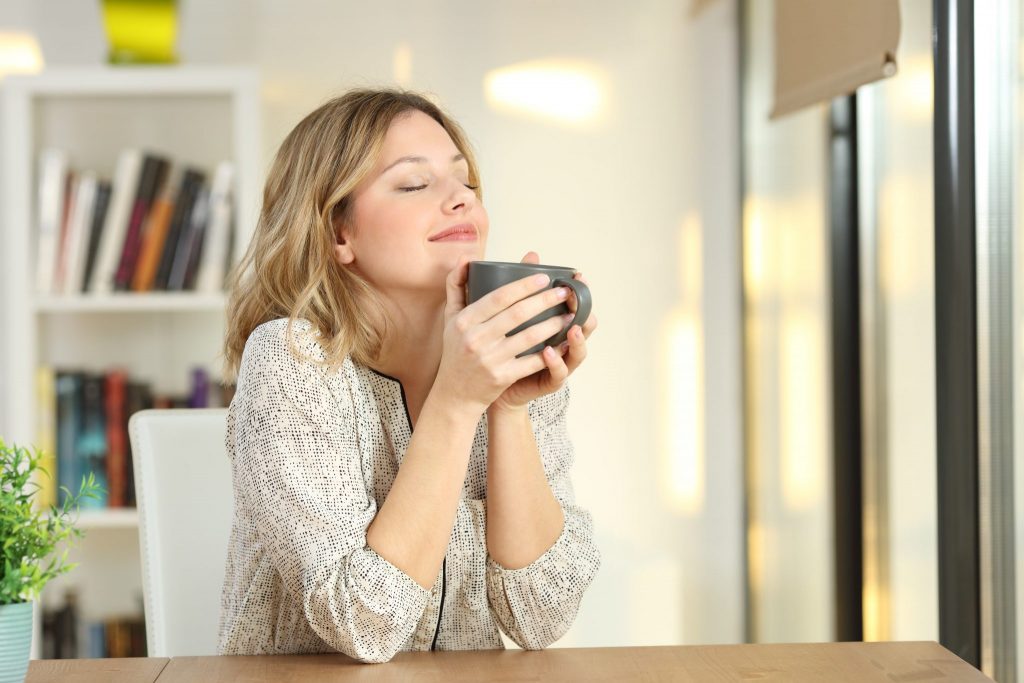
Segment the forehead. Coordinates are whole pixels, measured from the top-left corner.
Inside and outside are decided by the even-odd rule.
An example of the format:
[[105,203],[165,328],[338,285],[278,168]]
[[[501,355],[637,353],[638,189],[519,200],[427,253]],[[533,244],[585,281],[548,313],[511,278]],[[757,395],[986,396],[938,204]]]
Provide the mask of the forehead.
[[448,159],[459,152],[453,140],[438,122],[425,113],[416,110],[396,117],[392,122],[384,139],[378,164],[385,167],[400,157],[411,155],[428,157],[432,162],[434,156]]

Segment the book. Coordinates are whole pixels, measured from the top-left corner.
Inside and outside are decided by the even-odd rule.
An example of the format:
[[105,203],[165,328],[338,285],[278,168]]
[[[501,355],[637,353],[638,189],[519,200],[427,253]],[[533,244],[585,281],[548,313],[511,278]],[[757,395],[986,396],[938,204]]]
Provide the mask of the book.
[[64,203],[62,209],[60,236],[53,280],[49,290],[53,294],[59,294],[63,292],[63,284],[68,268],[68,261],[70,225],[74,211],[77,195],[79,176],[74,170],[68,170],[65,177]]
[[100,241],[97,250],[96,263],[92,271],[88,291],[96,293],[107,293],[113,290],[114,282],[141,173],[143,156],[141,150],[128,148],[122,151],[119,156],[111,189],[109,204],[103,223]]
[[159,196],[154,202],[146,221],[143,242],[131,283],[131,290],[139,292],[152,290],[155,280],[174,209],[175,193],[179,188],[179,172],[175,170],[169,176]]
[[188,404],[188,408],[205,408],[209,406],[209,377],[207,371],[202,368],[193,368],[191,376],[191,385],[189,393]]
[[90,622],[86,624],[86,645],[84,654],[85,658],[94,659],[102,659],[108,657],[108,652],[106,640],[106,624],[102,622]]
[[64,604],[57,608],[44,608],[42,615],[43,642],[42,651],[43,659],[69,659],[79,657],[79,639],[78,600],[76,590],[69,589],[65,591]]
[[[129,381],[126,388],[125,401],[125,421],[123,425],[124,433],[128,433],[128,421],[135,412],[153,407],[153,397],[150,387],[145,383]],[[131,441],[127,439],[128,452],[126,478],[126,504],[130,507],[134,507],[136,502],[135,493],[133,459]]]
[[186,288],[208,293],[220,292],[224,289],[225,279],[229,263],[232,234],[234,167],[233,163],[226,161],[220,163],[215,172],[210,192],[208,229],[203,242],[202,253],[194,280],[194,286],[189,286],[191,280],[186,273]]
[[143,229],[147,215],[157,194],[160,190],[165,180],[169,165],[168,159],[148,153],[144,159],[138,187],[135,196],[114,283],[114,290],[124,291],[129,288],[144,236]]
[[37,406],[36,411],[36,445],[43,454],[40,465],[45,472],[37,482],[40,488],[34,499],[38,509],[47,509],[57,501],[57,465],[56,442],[56,400],[55,387],[56,377],[52,367],[44,365],[37,368],[35,377]]
[[209,190],[204,186],[200,186],[197,191],[191,211],[182,230],[177,247],[173,263],[167,284],[167,289],[171,291],[184,291],[190,262],[196,257],[201,245],[208,217],[209,197]]
[[107,479],[109,486],[108,505],[113,508],[125,507],[127,503],[128,452],[126,427],[127,421],[125,415],[127,374],[121,370],[115,370],[106,374],[105,397],[107,440]]
[[90,374],[82,374],[81,428],[78,434],[75,454],[78,459],[78,465],[83,475],[92,474],[101,490],[96,498],[88,498],[80,501],[80,508],[85,509],[99,509],[107,507],[109,486],[106,467],[107,445],[107,429],[104,402],[104,375]]
[[163,290],[167,289],[179,242],[186,231],[198,191],[205,181],[205,174],[201,171],[191,168],[187,168],[184,173],[180,190],[176,200],[175,206],[156,277],[153,285],[154,289]]
[[62,150],[47,148],[40,153],[38,191],[38,212],[36,254],[36,291],[41,294],[47,294],[52,291],[60,241],[65,195],[65,179],[68,163],[67,156]]
[[57,481],[60,488],[58,495],[58,505],[62,505],[69,491],[73,494],[78,492],[81,481],[81,472],[76,452],[81,421],[81,401],[82,375],[77,372],[57,371],[56,382],[56,423]]
[[97,186],[93,212],[89,232],[89,240],[84,271],[80,291],[85,292],[90,291],[90,285],[95,267],[111,193],[111,182],[104,180],[100,180]]
[[80,288],[85,268],[88,246],[88,233],[91,227],[91,222],[98,182],[96,175],[90,172],[84,172],[79,175],[74,196],[73,208],[70,213],[65,241],[64,268],[60,294],[71,295],[81,292]]

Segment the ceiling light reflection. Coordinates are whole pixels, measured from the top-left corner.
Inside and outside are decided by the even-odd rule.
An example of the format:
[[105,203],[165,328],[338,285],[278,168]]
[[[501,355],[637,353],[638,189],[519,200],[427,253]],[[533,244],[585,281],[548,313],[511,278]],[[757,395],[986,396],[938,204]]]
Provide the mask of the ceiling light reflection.
[[489,105],[497,110],[530,115],[565,123],[578,124],[597,121],[604,112],[607,100],[607,79],[599,69],[585,63],[542,60],[514,65],[491,71],[485,76],[484,85],[486,99]]
[[43,58],[38,43],[32,34],[19,32],[0,32],[0,79],[11,74],[31,74],[40,72],[43,68]]

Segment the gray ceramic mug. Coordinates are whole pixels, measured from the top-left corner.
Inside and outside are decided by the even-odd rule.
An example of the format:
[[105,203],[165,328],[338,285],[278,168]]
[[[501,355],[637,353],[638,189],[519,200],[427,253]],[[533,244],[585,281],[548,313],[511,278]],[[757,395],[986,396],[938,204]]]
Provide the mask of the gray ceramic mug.
[[[537,292],[561,286],[569,287],[576,295],[577,307],[573,320],[560,332],[541,343],[522,353],[518,357],[524,356],[542,351],[548,345],[556,347],[566,340],[568,331],[575,324],[582,326],[589,316],[592,302],[589,288],[582,282],[573,278],[575,272],[574,268],[537,264],[478,261],[474,261],[469,264],[467,304],[473,303],[492,291],[502,286],[537,273],[544,273],[550,276],[550,284]],[[571,313],[567,303],[563,302],[544,311],[507,333],[506,336],[511,336],[529,327],[552,317]]]

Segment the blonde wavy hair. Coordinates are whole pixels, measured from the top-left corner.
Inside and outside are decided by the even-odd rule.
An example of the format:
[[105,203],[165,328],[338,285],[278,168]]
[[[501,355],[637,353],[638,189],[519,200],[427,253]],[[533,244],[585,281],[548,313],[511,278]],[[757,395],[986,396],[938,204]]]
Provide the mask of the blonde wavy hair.
[[256,327],[272,319],[287,318],[289,346],[297,353],[293,331],[296,320],[308,321],[327,357],[319,362],[331,368],[339,367],[347,355],[366,365],[378,358],[389,323],[379,296],[363,278],[334,259],[339,229],[351,211],[353,192],[374,168],[389,128],[394,119],[417,110],[430,116],[444,128],[469,164],[469,184],[480,187],[478,168],[462,128],[431,101],[418,93],[393,89],[356,89],[329,101],[305,117],[285,138],[269,170],[256,229],[243,259],[230,274],[227,329],[224,347],[225,377],[229,382],[236,378],[246,341]]

